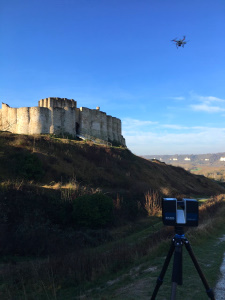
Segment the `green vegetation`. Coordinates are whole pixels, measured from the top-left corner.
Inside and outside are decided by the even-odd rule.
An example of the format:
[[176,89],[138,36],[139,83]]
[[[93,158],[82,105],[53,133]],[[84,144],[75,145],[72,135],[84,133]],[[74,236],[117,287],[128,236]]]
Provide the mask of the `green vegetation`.
[[196,168],[198,167],[191,169],[190,172],[195,172],[203,169],[201,168]]
[[[0,133],[0,251],[1,255],[0,292],[1,299],[69,299],[85,294],[92,299],[110,299],[110,294],[117,295],[118,285],[108,288],[107,280],[125,277],[133,282],[134,278],[124,275],[132,268],[138,268],[138,276],[144,277],[146,266],[157,261],[157,257],[163,254],[168,245],[167,239],[172,237],[173,233],[171,229],[162,226],[160,214],[162,196],[189,197],[197,196],[204,198],[214,195],[212,200],[202,202],[200,215],[203,224],[214,223],[220,220],[219,212],[224,210],[224,198],[219,199],[217,195],[225,193],[225,188],[202,176],[195,176],[179,167],[168,166],[158,161],[151,162],[134,155],[126,148],[102,146],[87,142],[56,138],[51,136],[28,136]],[[212,229],[203,230],[210,227],[202,226],[192,237],[195,244],[195,236],[199,236],[198,242],[210,233]]]
[[[128,300],[140,298],[144,300],[150,299],[152,294],[158,277],[161,271],[165,258],[170,246],[170,240],[161,244],[145,259],[134,265],[129,269],[124,270],[124,273],[110,279],[103,285],[100,284],[86,290],[83,294],[86,295],[86,299],[105,299]],[[223,242],[225,226],[221,218],[218,223],[212,223],[216,227],[207,226],[202,229],[186,233],[186,236],[190,242],[195,255],[206,278],[211,288],[215,288],[216,283],[220,274],[219,270],[223,259],[224,249],[224,240]],[[177,299],[192,300],[203,300],[208,299],[204,286],[184,246],[183,249],[183,285],[177,287]],[[173,258],[165,275],[163,284],[160,288],[156,299],[162,300],[170,298],[171,288],[171,279],[173,262]],[[62,291],[62,299],[70,299],[65,297]],[[100,291],[97,289],[101,287]]]
[[[6,231],[2,237],[0,248],[1,254],[22,255],[43,255],[57,253],[64,251],[68,252],[77,248],[77,243],[79,244],[79,248],[98,243],[103,239],[104,241],[108,238],[107,228],[112,225],[114,218],[113,201],[111,198],[100,193],[78,197],[71,202],[60,200],[60,191],[51,192],[39,189],[33,189],[29,187],[20,187],[20,190],[16,190],[10,187],[2,186],[0,189],[0,223]],[[97,227],[103,230],[96,231]]]
[[[16,298],[22,300],[25,296],[29,299],[69,299],[73,298],[78,299],[82,295],[86,295],[86,299],[133,299],[139,295],[145,294],[144,300],[150,296],[153,289],[169,247],[169,241],[173,235],[173,228],[162,227],[157,218],[150,217],[143,223],[136,223],[137,227],[132,230],[125,228],[123,237],[116,238],[116,233],[111,232],[111,242],[95,247],[74,250],[69,253],[59,253],[55,256],[33,260],[17,261],[13,268],[12,258],[4,256],[5,264],[1,265],[0,285],[1,299]],[[218,239],[224,231],[225,196],[221,196],[208,201],[200,207],[200,226],[187,231],[186,235],[191,243],[197,258],[211,286],[214,286],[219,274],[219,268],[222,258],[224,247]],[[179,287],[179,294],[182,299],[189,299],[194,292],[192,299],[204,299],[205,291],[187,254],[184,249],[184,286]],[[160,299],[168,295],[170,288],[171,265],[160,291]]]
[[103,194],[98,193],[98,194],[89,195],[85,195],[77,198],[73,201],[73,214],[72,212],[73,219],[73,223],[76,225],[89,228],[100,228],[106,226],[112,225],[113,221],[113,200],[107,196]]

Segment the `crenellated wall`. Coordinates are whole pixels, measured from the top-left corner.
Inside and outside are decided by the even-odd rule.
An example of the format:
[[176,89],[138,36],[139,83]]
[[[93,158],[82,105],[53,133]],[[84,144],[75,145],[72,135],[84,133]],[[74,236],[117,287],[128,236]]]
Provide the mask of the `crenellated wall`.
[[62,98],[58,98],[51,97],[43,99],[42,99],[38,101],[38,106],[40,107],[44,107],[51,108],[49,107],[56,108],[54,107],[63,108],[67,107],[76,108],[76,101],[72,99]]
[[125,146],[125,140],[121,134],[121,120],[117,118],[108,115],[100,110],[99,106],[95,109],[90,109],[85,107],[77,108],[77,104],[75,100],[71,99],[50,97],[38,101],[38,107],[30,107],[12,108],[6,104],[2,103],[2,109],[0,109],[0,130],[21,134],[69,134],[73,136],[85,134],[108,141],[115,141]]

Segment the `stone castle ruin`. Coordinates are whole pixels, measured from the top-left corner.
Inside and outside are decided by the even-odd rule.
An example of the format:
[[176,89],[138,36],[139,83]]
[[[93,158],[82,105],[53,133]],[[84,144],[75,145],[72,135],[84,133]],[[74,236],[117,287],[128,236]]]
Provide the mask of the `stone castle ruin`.
[[100,110],[99,106],[95,109],[91,109],[84,107],[77,108],[77,102],[72,99],[48,97],[50,98],[41,99],[38,103],[38,107],[31,107],[11,108],[9,105],[2,103],[2,109],[0,109],[0,130],[20,134],[52,134],[64,136],[69,135],[75,137],[77,136],[82,137],[92,136],[91,137],[111,142],[115,142],[124,146],[125,146],[125,140],[121,133],[121,120],[117,118],[108,115]]

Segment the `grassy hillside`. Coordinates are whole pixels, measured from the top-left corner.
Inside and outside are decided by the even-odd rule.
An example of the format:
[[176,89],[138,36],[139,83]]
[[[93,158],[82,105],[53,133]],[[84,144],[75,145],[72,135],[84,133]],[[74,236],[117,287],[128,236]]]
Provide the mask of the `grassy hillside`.
[[[5,242],[0,245],[0,252],[24,255],[44,255],[49,253],[72,249],[78,244],[81,247],[91,246],[110,239],[109,228],[117,227],[155,214],[160,210],[161,197],[165,196],[170,197],[208,196],[224,194],[225,189],[214,181],[202,176],[194,175],[179,167],[170,166],[157,161],[149,161],[133,154],[126,148],[100,146],[88,142],[60,139],[49,136],[32,136],[18,135],[1,132],[0,137],[0,239]],[[91,230],[87,235],[86,230]]]
[[[71,299],[74,293],[79,296],[90,285],[101,278],[116,273],[140,260],[146,259],[156,245],[172,234],[171,230],[162,226],[160,214],[155,214],[155,204],[157,209],[162,196],[203,196],[225,194],[225,189],[214,181],[201,176],[194,175],[179,167],[170,166],[157,161],[150,161],[132,154],[127,148],[98,146],[88,142],[60,139],[49,136],[32,136],[18,135],[1,132],[0,137],[0,251],[1,258],[0,293],[1,299]],[[224,197],[215,196],[209,204],[201,207],[200,222],[217,216],[217,212],[223,213]]]
[[166,196],[191,195],[211,195],[224,193],[224,189],[215,182],[202,176],[197,176],[190,173],[179,167],[172,166],[156,161],[149,161],[145,159],[134,155],[128,149],[115,147],[109,147],[97,145],[88,142],[76,141],[61,139],[56,139],[49,136],[32,136],[18,135],[2,132],[0,135],[0,178],[1,182],[26,180],[42,186],[53,188],[57,186],[68,186],[75,183],[83,188],[100,189],[104,192],[115,194],[128,194],[134,197],[143,196],[147,191],[152,190],[157,191],[161,194]]

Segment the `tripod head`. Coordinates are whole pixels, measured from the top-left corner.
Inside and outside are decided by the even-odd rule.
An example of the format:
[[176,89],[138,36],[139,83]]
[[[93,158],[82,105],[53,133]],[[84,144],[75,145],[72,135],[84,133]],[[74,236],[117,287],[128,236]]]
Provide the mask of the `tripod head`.
[[175,225],[174,230],[175,230],[175,234],[178,235],[183,236],[184,234],[184,227],[179,225]]

